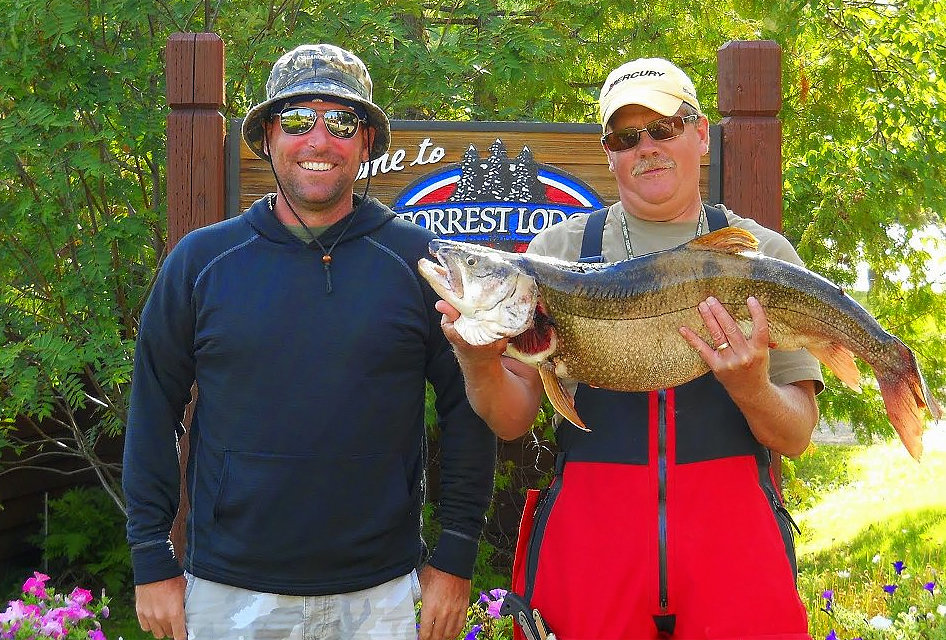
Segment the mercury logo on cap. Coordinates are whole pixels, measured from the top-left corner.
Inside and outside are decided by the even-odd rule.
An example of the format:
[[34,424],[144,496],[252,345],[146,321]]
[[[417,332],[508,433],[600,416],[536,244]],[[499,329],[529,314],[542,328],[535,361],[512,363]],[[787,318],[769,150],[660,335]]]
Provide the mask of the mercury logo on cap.
[[700,111],[695,89],[691,80],[681,69],[667,60],[660,58],[642,58],[625,63],[611,72],[603,85],[599,101],[602,127],[606,132],[608,122],[618,109],[627,105],[640,105],[665,116],[675,115],[684,101]]

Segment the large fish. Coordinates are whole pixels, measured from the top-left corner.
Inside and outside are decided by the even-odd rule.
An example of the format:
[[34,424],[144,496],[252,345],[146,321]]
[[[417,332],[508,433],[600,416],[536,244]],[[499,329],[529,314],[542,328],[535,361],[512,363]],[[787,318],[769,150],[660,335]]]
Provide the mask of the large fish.
[[919,460],[927,409],[938,420],[942,412],[922,378],[914,354],[902,341],[885,331],[870,314],[838,286],[805,268],[760,254],[755,236],[732,226],[697,238],[679,247],[620,262],[605,264],[571,263],[545,257],[505,252],[481,246],[444,240],[431,240],[430,251],[440,264],[421,258],[418,269],[440,296],[461,312],[453,327],[469,344],[480,345],[510,337],[507,354],[538,369],[548,396],[556,411],[580,427],[585,428],[560,380],[564,378],[619,391],[647,391],[681,385],[709,371],[707,364],[677,331],[682,325],[706,333],[696,305],[710,296],[717,297],[748,337],[753,326],[745,302],[750,295],[757,298],[765,310],[774,347],[788,350],[806,348],[848,386],[860,391],[860,374],[854,360],[855,354],[874,370],[889,418],[911,456]]

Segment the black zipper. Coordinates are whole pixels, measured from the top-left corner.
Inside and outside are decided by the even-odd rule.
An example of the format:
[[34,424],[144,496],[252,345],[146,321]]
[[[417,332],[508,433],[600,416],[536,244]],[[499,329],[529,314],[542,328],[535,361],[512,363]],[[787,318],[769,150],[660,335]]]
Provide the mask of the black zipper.
[[669,608],[667,543],[668,545],[667,518],[667,429],[666,404],[666,390],[662,389],[658,392],[657,454],[658,508],[658,550],[659,584],[659,607],[665,611]]
[[781,501],[775,491],[769,487],[765,487],[774,510],[777,515],[781,515],[787,522],[800,535],[801,533],[800,528],[787,509]]
[[526,563],[525,592],[523,596],[527,602],[530,602],[535,584],[535,578],[538,568],[541,543],[544,537],[544,533],[551,509],[560,490],[562,477],[558,475],[553,479],[553,484],[542,491],[535,507],[535,515],[531,532],[529,537]]

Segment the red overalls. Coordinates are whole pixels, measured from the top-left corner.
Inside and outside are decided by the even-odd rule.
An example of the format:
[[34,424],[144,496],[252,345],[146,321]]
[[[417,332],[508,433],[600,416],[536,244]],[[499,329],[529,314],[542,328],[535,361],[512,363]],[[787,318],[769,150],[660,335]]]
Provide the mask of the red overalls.
[[662,638],[725,638],[808,639],[806,612],[795,587],[795,559],[789,517],[772,482],[768,451],[753,438],[744,417],[711,373],[680,387],[646,393],[624,393],[579,386],[575,407],[592,432],[583,432],[566,422],[559,428],[558,443],[562,451],[556,475],[548,490],[530,492],[520,529],[512,588],[539,610],[559,640],[589,640]]

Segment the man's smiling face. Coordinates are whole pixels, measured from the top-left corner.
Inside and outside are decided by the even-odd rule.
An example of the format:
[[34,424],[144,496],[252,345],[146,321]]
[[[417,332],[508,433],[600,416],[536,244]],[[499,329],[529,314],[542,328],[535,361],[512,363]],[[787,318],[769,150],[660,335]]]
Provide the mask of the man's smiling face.
[[[309,223],[320,225],[331,224],[351,211],[353,186],[361,164],[368,160],[370,131],[366,125],[360,123],[354,136],[348,139],[333,136],[325,127],[324,112],[332,110],[352,111],[350,107],[332,102],[307,100],[290,106],[313,108],[320,115],[313,129],[299,135],[286,134],[281,128],[279,116],[275,117],[266,124],[266,143],[281,190],[298,214]],[[295,220],[286,220],[294,224]]]

